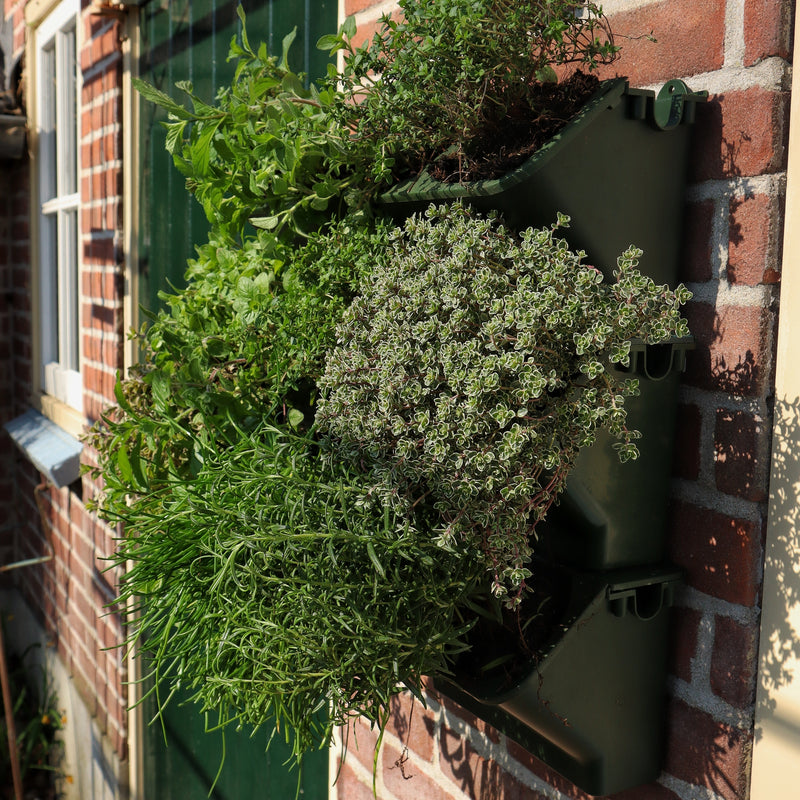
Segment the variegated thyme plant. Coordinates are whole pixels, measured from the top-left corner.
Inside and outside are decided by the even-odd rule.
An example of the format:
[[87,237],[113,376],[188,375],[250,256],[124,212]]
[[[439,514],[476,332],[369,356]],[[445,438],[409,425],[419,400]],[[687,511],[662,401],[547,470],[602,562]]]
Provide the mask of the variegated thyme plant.
[[583,263],[585,254],[572,251],[556,232],[569,223],[564,215],[549,229],[528,229],[518,236],[495,219],[482,217],[459,204],[431,209],[423,216],[414,216],[394,235],[386,268],[373,276],[346,312],[338,330],[338,345],[328,356],[317,423],[333,443],[335,455],[361,465],[372,474],[377,491],[397,505],[431,504],[442,520],[434,534],[451,546],[480,549],[493,576],[493,591],[513,604],[519,599],[530,573],[531,533],[562,489],[580,448],[591,444],[601,427],[615,435],[621,460],[636,457],[635,432],[626,427],[625,398],[637,394],[637,381],[617,376],[612,365],[628,363],[630,338],[639,337],[652,344],[689,333],[678,309],[690,296],[686,289],[657,286],[636,268],[642,252],[632,247],[619,257],[615,283],[604,282],[600,271]]

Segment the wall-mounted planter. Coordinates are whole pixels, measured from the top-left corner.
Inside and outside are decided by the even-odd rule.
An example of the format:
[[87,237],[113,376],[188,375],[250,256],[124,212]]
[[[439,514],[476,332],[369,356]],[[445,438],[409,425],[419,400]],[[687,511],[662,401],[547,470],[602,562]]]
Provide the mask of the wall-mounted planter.
[[589,262],[605,269],[613,268],[620,253],[633,243],[646,252],[641,269],[658,283],[674,283],[679,256],[689,139],[697,103],[705,99],[705,93],[693,93],[680,81],[670,81],[658,92],[630,89],[624,77],[604,82],[596,95],[565,128],[522,165],[502,178],[466,184],[444,184],[425,174],[391,189],[380,197],[381,208],[400,220],[432,203],[464,198],[479,210],[499,210],[510,225],[518,229],[553,224],[559,211],[571,215],[571,227],[564,234],[573,248],[586,250]]
[[436,687],[511,738],[589,794],[609,794],[654,780],[659,775],[662,755],[669,607],[681,576],[678,570],[668,568],[599,572],[579,572],[538,564],[535,573],[556,571],[557,581],[565,594],[548,629],[552,632],[522,663],[516,662],[516,678],[509,681],[508,663],[492,668],[481,678],[475,666],[495,660],[498,652],[490,649],[491,634],[484,626],[476,631],[469,661],[458,662],[451,680],[437,679]]
[[620,462],[613,448],[614,439],[603,430],[593,446],[582,450],[569,477],[564,495],[537,529],[541,550],[557,560],[582,568],[603,570],[638,565],[660,563],[665,556],[667,528],[667,506],[669,493],[675,425],[675,410],[680,373],[684,370],[687,352],[694,348],[694,340],[690,338],[653,346],[639,341],[632,344],[631,365],[626,374],[639,380],[640,395],[626,401],[629,426],[641,432],[642,438],[637,441],[640,456],[634,461]]
[[[549,561],[534,565],[534,583],[545,578],[566,595],[555,607],[555,626],[547,638],[523,658],[517,657],[510,677],[505,663],[476,680],[475,664],[496,662],[505,652],[479,622],[472,649],[457,666],[452,680],[436,682],[445,693],[493,725],[590,794],[609,794],[656,779],[661,767],[669,605],[681,574],[662,564],[679,378],[693,343],[690,338],[655,346],[633,341],[629,375],[639,379],[640,395],[626,403],[629,427],[642,431],[639,460],[620,465],[610,437],[604,434],[581,453],[559,504],[538,527],[538,552]],[[425,175],[394,188],[381,197],[382,208],[398,221],[435,203],[463,199],[482,211],[498,210],[513,229],[551,225],[559,212],[570,215],[570,228],[560,233],[610,280],[619,255],[633,243],[645,252],[638,268],[657,283],[675,286],[678,277],[691,127],[698,103],[704,101],[707,93],[692,93],[682,81],[670,81],[657,93],[629,88],[624,78],[604,82],[596,95],[563,130],[519,168],[499,179],[467,184],[442,184]]]
[[[499,210],[508,224],[517,229],[552,224],[559,212],[571,215],[570,228],[562,233],[573,248],[586,250],[588,262],[602,269],[609,280],[620,253],[633,243],[645,251],[639,269],[658,283],[676,285],[680,254],[685,185],[691,129],[698,103],[705,101],[706,93],[692,93],[681,80],[668,81],[658,93],[630,88],[623,77],[602,83],[597,94],[564,129],[520,167],[501,178],[468,184],[443,184],[424,174],[385,193],[380,200],[383,210],[400,220],[434,202],[446,202],[461,198],[483,211]],[[635,343],[632,372],[640,381],[640,397],[628,401],[629,426],[642,431],[639,460],[620,464],[609,437],[602,434],[594,446],[582,452],[559,507],[550,511],[547,523],[538,529],[544,552],[577,566],[599,570],[660,562],[665,548],[665,513],[668,496],[678,382],[691,341],[680,341],[654,347]]]

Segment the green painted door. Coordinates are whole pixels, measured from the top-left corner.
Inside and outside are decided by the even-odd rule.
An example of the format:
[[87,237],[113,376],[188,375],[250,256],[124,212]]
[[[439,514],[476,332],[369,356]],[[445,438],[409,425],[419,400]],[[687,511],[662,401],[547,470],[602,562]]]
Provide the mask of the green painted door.
[[[146,729],[143,744],[144,774],[144,797],[150,800],[294,800],[299,786],[302,800],[325,800],[328,796],[328,751],[313,752],[304,759],[302,770],[287,767],[286,763],[291,753],[289,746],[276,734],[267,751],[266,746],[272,731],[266,728],[237,732],[232,725],[223,735],[218,729],[206,732],[204,722],[194,706],[181,704],[182,697],[178,695],[169,702],[161,721],[156,721]],[[144,716],[146,720],[154,719],[155,701],[149,697],[144,704]]]
[[[289,59],[291,68],[314,78],[326,74],[327,54],[315,49],[315,42],[325,33],[335,32],[337,19],[337,0],[195,0],[152,0],[141,9],[139,77],[180,100],[186,98],[175,86],[176,81],[191,80],[197,95],[210,103],[219,87],[230,83],[236,64],[226,61],[231,39],[240,29],[236,8],[241,4],[246,12],[249,39],[254,44],[265,41],[271,54],[280,56],[282,38],[296,26],[297,34]],[[159,306],[158,291],[182,285],[186,259],[194,256],[194,246],[206,240],[208,226],[202,210],[185,189],[184,178],[176,169],[164,148],[166,132],[161,122],[168,118],[163,110],[143,101],[140,111],[140,194],[138,250],[139,303],[146,308],[155,309]]]
[[[193,706],[172,702],[165,713],[163,729],[157,722],[146,729],[143,750],[146,800],[282,800],[295,797],[299,774],[284,765],[290,751],[277,735],[267,753],[266,746],[271,730],[235,731],[205,733],[205,723]],[[186,260],[194,255],[195,246],[206,241],[208,226],[201,209],[185,189],[184,182],[165,150],[164,111],[142,102],[140,114],[140,175],[138,302],[152,311],[159,307],[158,291],[182,286]],[[222,0],[155,0],[141,8],[140,77],[179,99],[181,93],[173,87],[177,81],[192,80],[196,94],[210,102],[218,88],[231,80],[235,65],[226,61],[230,42],[240,28],[235,3]],[[291,67],[313,77],[325,74],[326,56],[313,48],[320,35],[336,30],[337,0],[276,0],[257,2],[243,0],[250,41],[266,41],[271,53],[279,55],[283,36],[297,26],[297,36],[290,55]],[[310,800],[324,800],[328,795],[327,753],[323,751],[307,757],[301,778],[301,797]],[[152,718],[154,706],[146,703],[144,719]],[[216,785],[211,789],[221,762],[222,770]]]

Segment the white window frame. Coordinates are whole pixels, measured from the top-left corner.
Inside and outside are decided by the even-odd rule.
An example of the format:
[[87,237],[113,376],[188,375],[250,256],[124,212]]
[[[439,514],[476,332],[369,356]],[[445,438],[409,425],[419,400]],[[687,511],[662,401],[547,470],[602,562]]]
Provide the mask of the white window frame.
[[38,383],[46,395],[81,413],[83,406],[83,384],[80,371],[80,205],[79,160],[80,78],[78,63],[80,24],[80,0],[61,0],[41,21],[35,31],[34,101],[36,125],[36,148],[33,159],[36,202],[38,312],[36,316],[38,339]]

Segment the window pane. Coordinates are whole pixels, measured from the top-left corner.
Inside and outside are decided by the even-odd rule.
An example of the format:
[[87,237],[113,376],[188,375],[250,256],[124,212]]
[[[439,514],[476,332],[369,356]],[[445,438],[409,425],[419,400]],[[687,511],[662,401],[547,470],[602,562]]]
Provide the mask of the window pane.
[[39,143],[41,162],[41,177],[40,182],[41,202],[45,202],[56,196],[57,189],[56,182],[57,169],[56,150],[56,66],[54,45],[51,43],[50,47],[42,51],[40,64],[42,73],[41,92],[41,123],[39,131]]
[[58,360],[58,320],[57,223],[55,213],[41,216],[40,256],[41,304],[42,358],[43,364]]
[[77,209],[59,212],[59,246],[58,311],[59,363],[63,369],[77,371],[79,367],[79,299],[78,272]]
[[61,184],[58,191],[60,195],[71,194],[77,191],[76,112],[76,82],[75,29],[59,34],[58,67],[57,79],[60,93],[58,115],[59,142],[58,175]]

